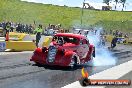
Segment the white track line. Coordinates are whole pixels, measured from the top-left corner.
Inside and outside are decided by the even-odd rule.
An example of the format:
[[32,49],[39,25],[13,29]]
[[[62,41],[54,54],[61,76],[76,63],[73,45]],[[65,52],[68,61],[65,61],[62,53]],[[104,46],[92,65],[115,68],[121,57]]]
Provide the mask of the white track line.
[[23,52],[0,52],[0,55],[7,55],[18,54],[22,54],[29,53],[33,53],[33,51],[25,51]]
[[[126,62],[117,66],[111,68],[103,71],[95,74],[89,77],[91,79],[118,79],[131,71],[132,71],[132,60],[127,62]],[[76,81],[76,82],[70,84],[63,87],[61,88],[84,88],[84,87],[82,87],[79,82],[80,81]],[[87,86],[89,87],[85,87],[86,88],[105,88],[105,86],[98,86],[100,87],[96,86]]]

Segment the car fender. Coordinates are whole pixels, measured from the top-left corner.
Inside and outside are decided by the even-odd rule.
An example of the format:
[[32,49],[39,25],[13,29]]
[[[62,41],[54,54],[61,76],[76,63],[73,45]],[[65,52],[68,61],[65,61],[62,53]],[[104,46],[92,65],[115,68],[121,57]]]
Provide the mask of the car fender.
[[95,46],[91,44],[89,46],[89,50],[88,54],[91,55],[93,54],[94,51],[94,55],[93,55],[95,58]]
[[73,51],[66,51],[65,54],[64,58],[70,59],[70,60],[74,57],[76,57],[78,65],[79,63],[80,65],[80,59],[78,55]]
[[46,59],[45,59],[47,56],[47,51],[43,51],[42,48],[37,48],[33,53],[33,54],[30,60],[31,61],[43,63],[47,62],[46,61]]

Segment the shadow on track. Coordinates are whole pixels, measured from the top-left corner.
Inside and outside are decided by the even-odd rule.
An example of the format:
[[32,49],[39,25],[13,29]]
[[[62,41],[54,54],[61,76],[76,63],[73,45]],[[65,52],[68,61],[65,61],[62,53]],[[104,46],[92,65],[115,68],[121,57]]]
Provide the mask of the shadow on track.
[[130,54],[132,53],[132,51],[122,51],[124,52],[119,52],[112,54],[117,57],[118,57]]
[[73,71],[78,69],[82,69],[83,67],[86,68],[89,66],[87,65],[79,65],[73,68],[71,67],[65,67],[54,65],[55,66],[46,65],[36,64],[31,65],[34,66],[43,67],[45,69],[56,70],[69,71]]

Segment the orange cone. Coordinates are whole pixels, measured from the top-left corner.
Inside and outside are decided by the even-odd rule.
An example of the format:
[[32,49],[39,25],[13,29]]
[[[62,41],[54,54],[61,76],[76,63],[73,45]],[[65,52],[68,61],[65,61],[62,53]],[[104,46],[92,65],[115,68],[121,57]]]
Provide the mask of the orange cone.
[[6,33],[6,41],[9,41],[9,33]]

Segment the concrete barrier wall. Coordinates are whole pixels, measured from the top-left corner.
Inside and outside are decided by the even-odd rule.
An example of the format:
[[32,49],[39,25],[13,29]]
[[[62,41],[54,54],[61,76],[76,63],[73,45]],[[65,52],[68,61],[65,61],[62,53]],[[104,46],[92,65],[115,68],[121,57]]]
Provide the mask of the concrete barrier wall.
[[[14,51],[32,51],[36,49],[37,48],[35,42],[31,41],[6,41],[6,49],[10,49]],[[48,47],[52,39],[52,37],[50,36],[46,36],[43,42],[42,47],[45,47],[43,46]]]
[[111,42],[114,36],[110,35],[106,35],[106,38],[107,42]]
[[[123,44],[132,44],[132,38],[128,38],[118,37],[116,38],[123,38],[124,39]],[[106,38],[107,42],[111,42],[114,36],[110,35],[106,35]]]
[[48,47],[50,43],[52,40],[52,36],[46,36],[42,45],[42,47]]
[[36,49],[36,46],[34,42],[30,41],[6,41],[6,49],[10,49],[16,51],[32,51]]
[[9,38],[12,39],[14,39],[12,38],[19,40],[17,41],[22,41],[25,36],[29,34],[21,33],[10,32],[9,34]]

